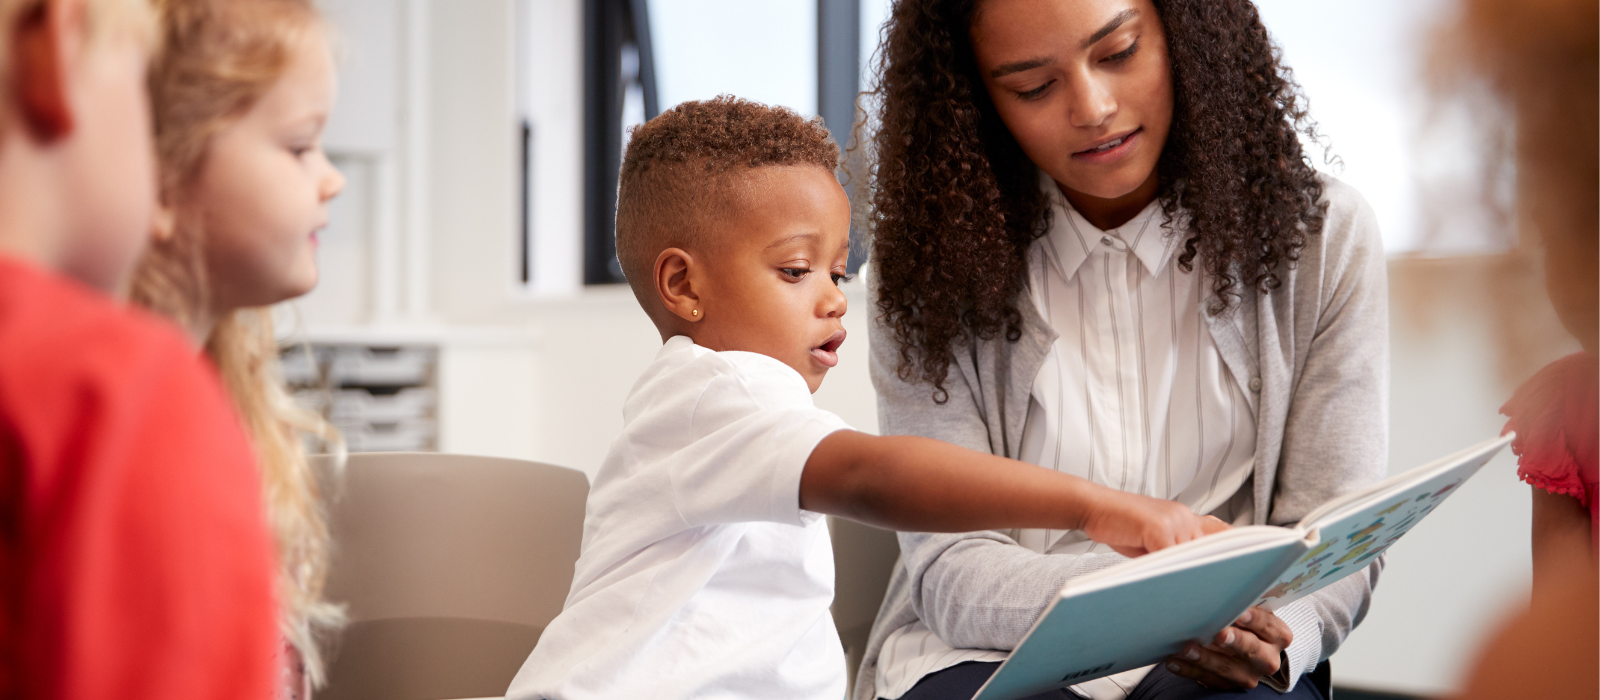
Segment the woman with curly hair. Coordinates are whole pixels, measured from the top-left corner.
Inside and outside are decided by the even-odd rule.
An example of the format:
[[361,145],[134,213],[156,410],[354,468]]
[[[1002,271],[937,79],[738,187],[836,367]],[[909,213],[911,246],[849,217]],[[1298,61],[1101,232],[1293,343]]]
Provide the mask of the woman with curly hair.
[[[1330,498],[1382,479],[1387,469],[1388,338],[1386,267],[1374,215],[1357,191],[1311,167],[1299,136],[1316,137],[1292,79],[1249,0],[900,0],[885,29],[875,95],[881,102],[872,176],[872,369],[884,434],[918,434],[1045,466],[1125,490],[1173,500],[1236,525],[1293,523]],[[1115,564],[1122,558],[1069,530],[900,535],[901,555],[864,655],[854,698],[968,698],[998,667],[1067,580]],[[1327,686],[1326,660],[1364,615],[1382,558],[1365,570],[1275,612],[1253,609],[1205,645],[1193,644],[1160,665],[1074,686],[1079,695],[1097,698],[1194,698],[1216,693],[1321,698]]]

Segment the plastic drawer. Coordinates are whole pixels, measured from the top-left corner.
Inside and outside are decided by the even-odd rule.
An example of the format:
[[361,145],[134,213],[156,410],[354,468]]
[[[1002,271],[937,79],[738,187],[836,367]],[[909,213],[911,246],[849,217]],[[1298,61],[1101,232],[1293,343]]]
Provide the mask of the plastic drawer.
[[340,389],[333,394],[329,415],[332,420],[338,422],[395,422],[426,417],[432,414],[435,404],[435,392],[429,387],[411,387],[392,394],[374,394],[364,389]]
[[434,349],[424,347],[374,348],[355,346],[343,346],[334,350],[329,369],[329,384],[335,387],[356,385],[375,386],[413,386],[427,383],[434,360]]
[[353,423],[337,424],[344,436],[349,450],[353,452],[394,451],[426,451],[434,449],[435,427],[432,420],[407,420],[389,423]]

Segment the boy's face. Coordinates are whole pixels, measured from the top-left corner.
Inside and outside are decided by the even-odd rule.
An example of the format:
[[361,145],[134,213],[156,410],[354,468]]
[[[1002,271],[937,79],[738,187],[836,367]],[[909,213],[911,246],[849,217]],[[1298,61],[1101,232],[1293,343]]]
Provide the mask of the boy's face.
[[66,218],[68,240],[62,270],[86,283],[111,291],[121,291],[145,244],[155,207],[156,169],[149,104],[145,86],[146,51],[142,43],[131,38],[111,37],[101,46],[90,48],[84,57],[82,80],[71,90],[76,110],[76,138],[63,147],[73,156],[70,168],[80,202]]
[[694,285],[701,315],[692,319],[689,332],[697,344],[719,351],[750,351],[776,358],[802,374],[813,393],[819,388],[827,371],[838,362],[837,350],[846,337],[841,323],[848,302],[837,284],[845,275],[849,249],[850,208],[848,198],[832,173],[816,166],[773,166],[757,168],[749,177],[736,206],[697,263],[704,266]]
[[[108,292],[121,291],[146,241],[155,204],[155,157],[145,77],[148,42],[132,18],[146,9],[100,3],[93,9],[80,0],[54,0],[34,9],[7,15],[12,21],[0,43],[9,53],[3,81],[9,90],[0,99],[0,178],[5,180],[3,215],[7,250]],[[91,31],[91,12],[104,13],[92,19],[106,25]]]

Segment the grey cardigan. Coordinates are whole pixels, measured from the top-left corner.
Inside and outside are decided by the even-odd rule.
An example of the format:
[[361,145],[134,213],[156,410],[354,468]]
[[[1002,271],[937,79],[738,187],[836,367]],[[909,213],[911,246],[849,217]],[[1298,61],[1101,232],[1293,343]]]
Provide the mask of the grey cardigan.
[[[1270,293],[1245,293],[1234,311],[1206,318],[1223,361],[1240,383],[1258,423],[1254,472],[1246,487],[1254,490],[1254,524],[1293,524],[1326,500],[1382,479],[1387,471],[1389,358],[1386,266],[1375,216],[1359,192],[1332,177],[1322,177],[1328,210],[1322,234],[1309,237],[1295,268],[1283,273],[1283,286]],[[900,533],[901,554],[873,628],[855,684],[853,700],[875,698],[879,654],[888,634],[919,619],[953,648],[1012,650],[1068,579],[1118,562],[1119,554],[1042,555],[1017,545],[1006,531],[955,534]],[[931,384],[903,382],[897,375],[898,346],[875,312],[869,335],[881,433],[925,436],[1006,457],[1016,457],[1034,379],[1056,335],[1024,294],[1017,299],[1023,325],[1020,340],[979,340],[960,345],[945,381],[949,401],[934,403]],[[1333,652],[1364,615],[1383,563],[1382,556],[1368,568],[1279,611],[1297,637],[1288,651],[1291,682]],[[869,288],[876,299],[875,275],[869,275]]]

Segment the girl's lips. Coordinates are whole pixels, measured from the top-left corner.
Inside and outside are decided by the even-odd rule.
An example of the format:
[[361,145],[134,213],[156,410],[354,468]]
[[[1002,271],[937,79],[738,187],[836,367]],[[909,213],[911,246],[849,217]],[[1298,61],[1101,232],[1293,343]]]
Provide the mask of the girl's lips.
[[1076,160],[1093,164],[1103,164],[1115,161],[1127,155],[1142,134],[1142,126],[1129,133],[1121,138],[1121,143],[1111,148],[1104,150],[1089,149],[1073,153],[1071,157]]
[[826,367],[831,368],[837,365],[838,361],[837,351],[844,341],[847,333],[841,329],[832,334],[823,344],[810,351],[813,358]]

